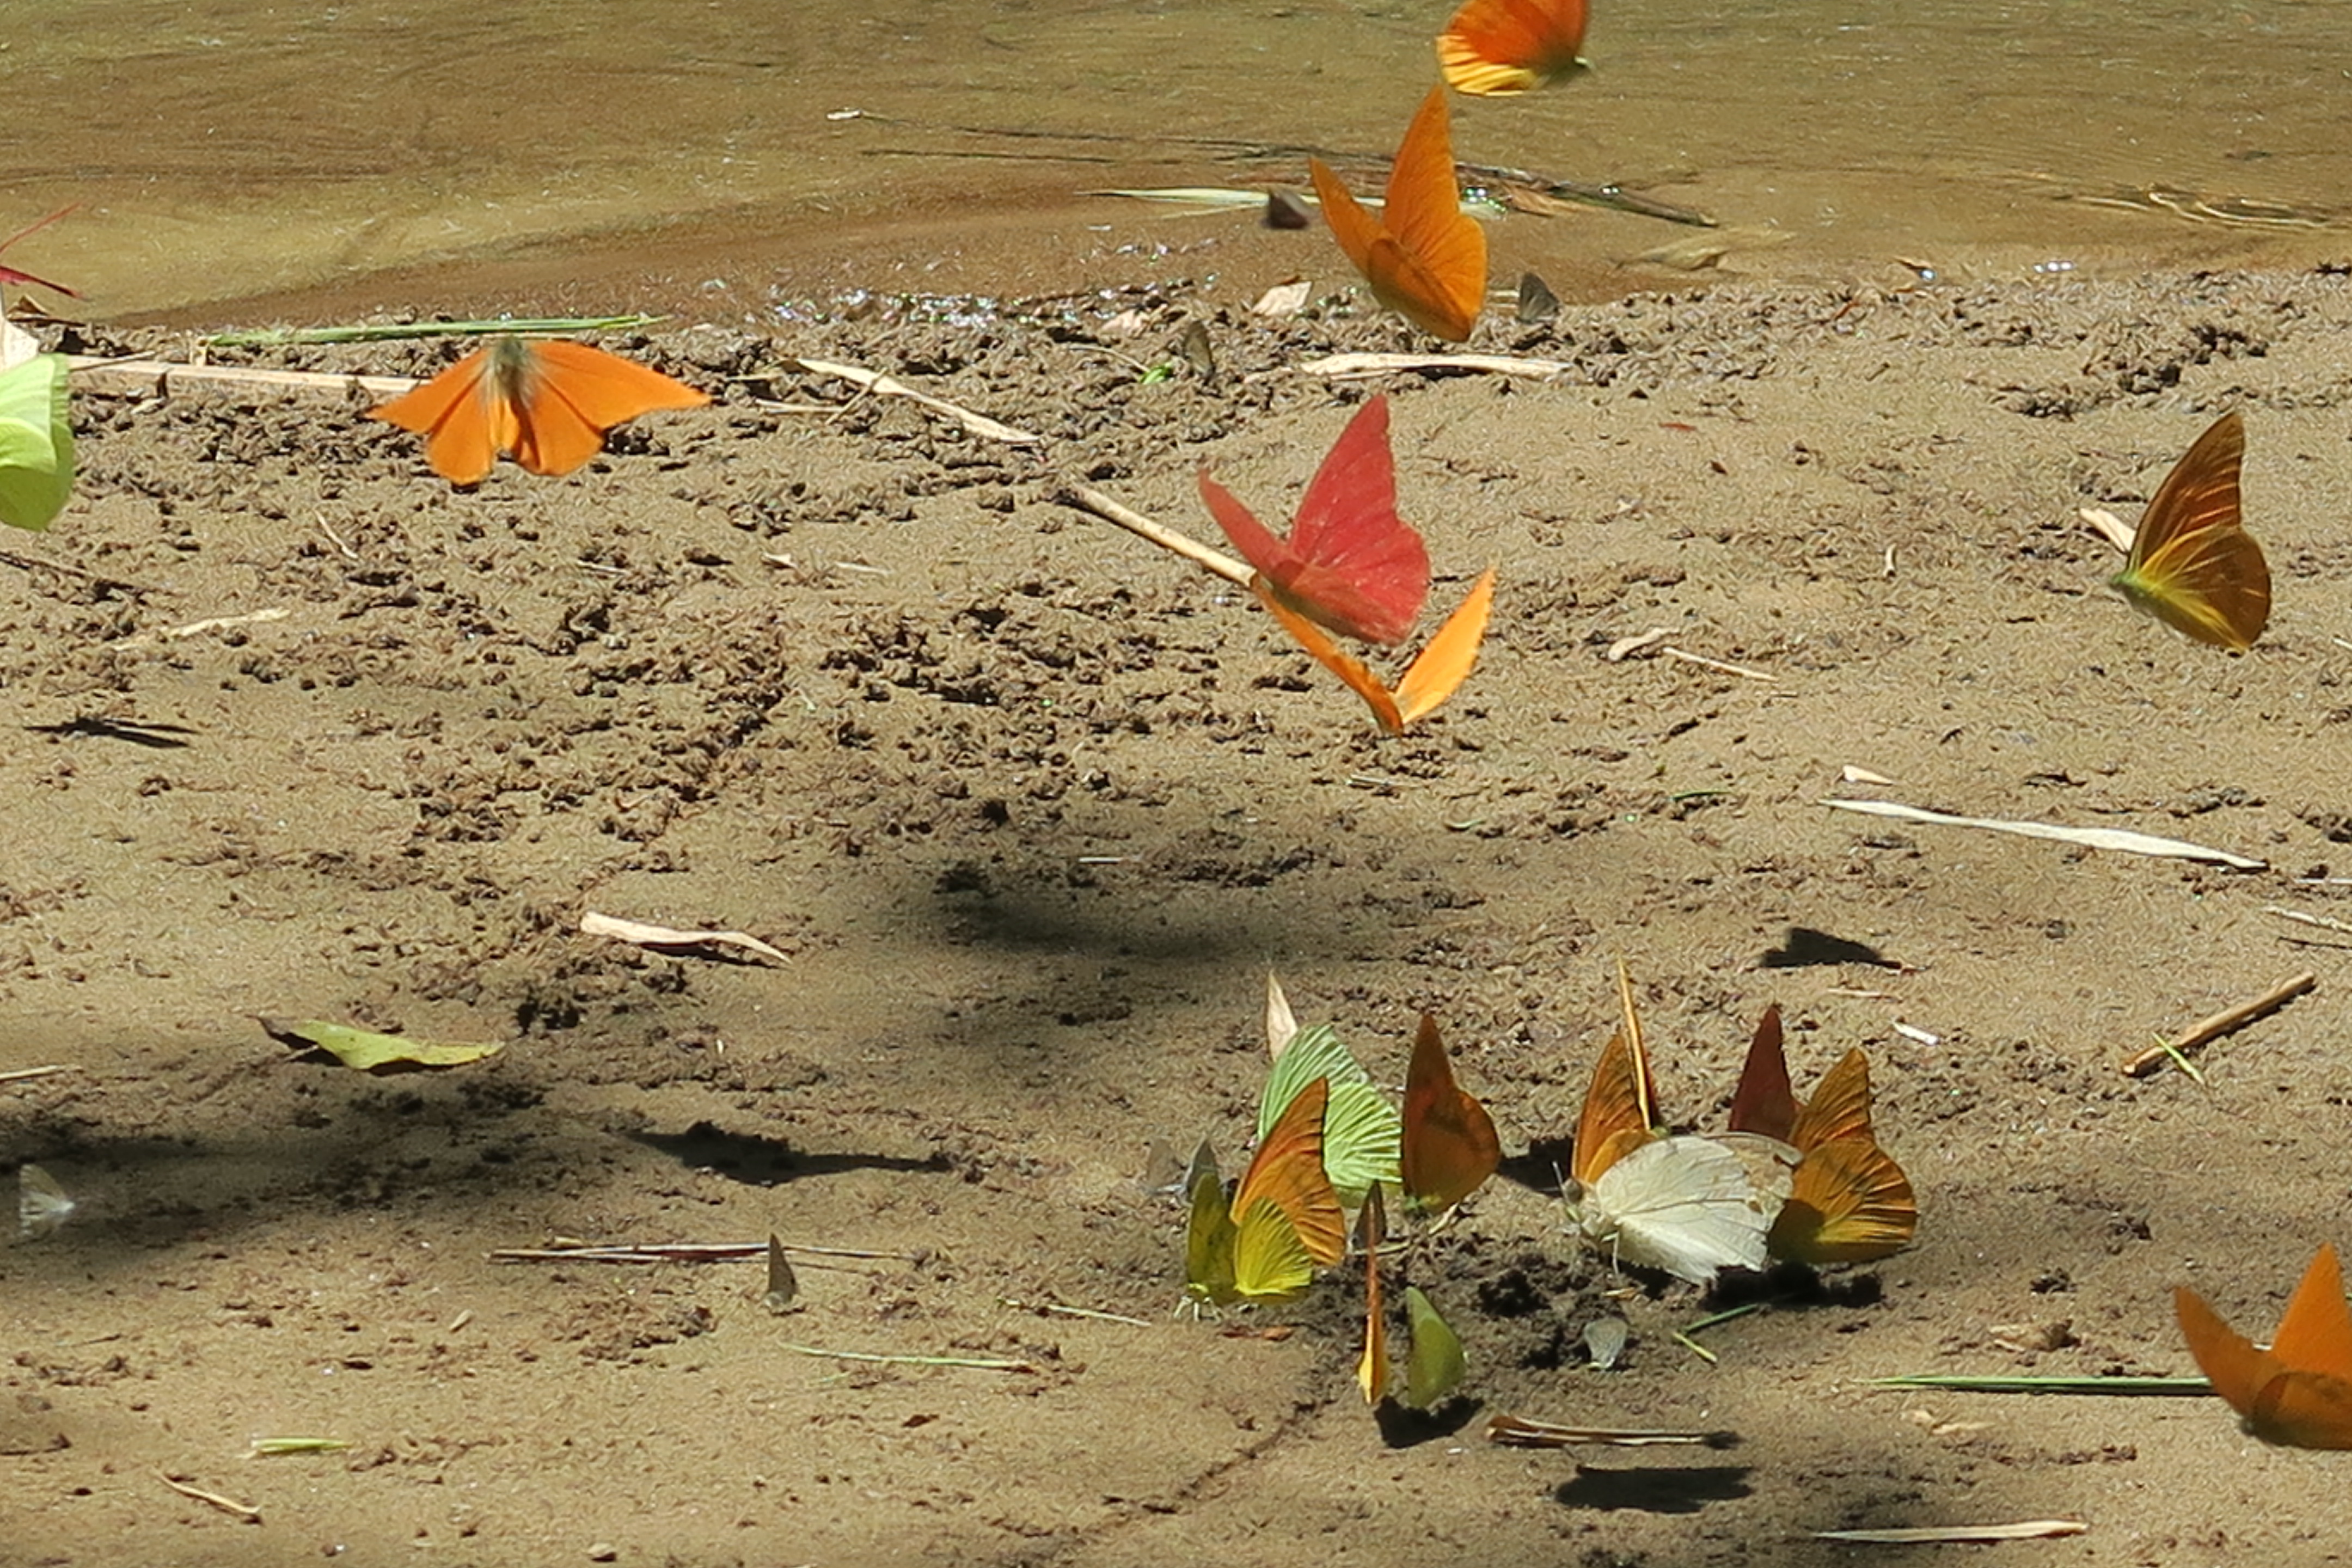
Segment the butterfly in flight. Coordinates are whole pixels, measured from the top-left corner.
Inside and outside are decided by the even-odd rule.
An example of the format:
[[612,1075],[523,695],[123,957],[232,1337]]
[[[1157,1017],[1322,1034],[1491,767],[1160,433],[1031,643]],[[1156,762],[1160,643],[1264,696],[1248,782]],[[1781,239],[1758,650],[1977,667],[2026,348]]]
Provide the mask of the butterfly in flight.
[[426,458],[436,472],[455,485],[472,485],[488,477],[500,453],[510,454],[526,471],[543,476],[563,476],[584,465],[602,450],[606,431],[652,410],[693,407],[709,403],[708,395],[648,367],[583,344],[500,336],[417,388],[370,411],[368,416],[426,437]]
[[1310,159],[1310,175],[1328,224],[1340,247],[1381,302],[1441,340],[1459,342],[1469,338],[1484,303],[1487,269],[1486,241],[1477,221],[1463,212],[1450,138],[1445,89],[1433,87],[1412,122],[1392,164],[1381,214],[1377,217],[1359,203],[1335,173],[1318,159]]
[[2242,419],[2234,411],[2215,421],[2176,464],[2147,507],[2135,534],[2126,567],[2111,581],[2133,605],[2197,640],[2235,651],[2249,649],[2266,628],[2271,605],[2271,578],[2263,553],[2242,524],[2239,483],[2244,446]]
[[1586,68],[1580,56],[1587,24],[1587,0],[1468,0],[1454,14],[1436,45],[1443,78],[1455,90],[1481,97],[1520,94]]
[[2198,1293],[2183,1286],[2175,1289],[2177,1317],[2192,1355],[2215,1390],[2239,1415],[2246,1432],[2270,1444],[2315,1449],[2352,1450],[2352,1310],[2347,1310],[2338,1258],[2332,1244],[2323,1244],[2306,1270],[2268,1348],[2259,1348],[2228,1326]]
[[1309,483],[1288,537],[1277,537],[1203,468],[1197,479],[1202,498],[1229,540],[1253,567],[1255,588],[1294,613],[1340,636],[1385,646],[1399,644],[1410,635],[1425,604],[1431,573],[1427,552],[1420,534],[1397,515],[1394,472],[1386,397],[1375,395],[1351,417]]

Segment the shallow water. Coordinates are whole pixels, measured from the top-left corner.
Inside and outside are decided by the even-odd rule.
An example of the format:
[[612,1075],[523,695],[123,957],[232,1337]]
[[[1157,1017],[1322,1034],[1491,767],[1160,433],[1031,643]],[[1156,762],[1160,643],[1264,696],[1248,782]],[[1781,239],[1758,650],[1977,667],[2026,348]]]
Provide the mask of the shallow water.
[[[14,106],[6,227],[74,201],[83,210],[10,253],[11,262],[82,287],[96,316],[347,313],[394,302],[441,308],[664,306],[737,318],[859,287],[1039,289],[1225,270],[1244,291],[1333,260],[1327,244],[1259,236],[1246,213],[1188,215],[1080,193],[1108,185],[1302,184],[1305,145],[1375,157],[1391,147],[1435,71],[1429,46],[1450,6],[1420,3],[888,3],[853,16],[811,0],[727,0],[643,6],[411,0],[396,10],[214,0],[15,0],[0,74]],[[1915,263],[1961,275],[2305,261],[2343,254],[2352,216],[2352,151],[2340,132],[2352,89],[2352,7],[2267,0],[2231,8],[2085,0],[2016,4],[1658,1],[1622,9],[1600,0],[1586,46],[1593,73],[1520,100],[1455,100],[1458,156],[1579,180],[1618,182],[1717,216],[1741,241],[1721,265],[1751,275],[1899,281]],[[1645,218],[1584,212],[1504,220],[1494,241],[1498,281],[1533,265],[1581,295],[1675,279],[1638,256],[1691,233]]]

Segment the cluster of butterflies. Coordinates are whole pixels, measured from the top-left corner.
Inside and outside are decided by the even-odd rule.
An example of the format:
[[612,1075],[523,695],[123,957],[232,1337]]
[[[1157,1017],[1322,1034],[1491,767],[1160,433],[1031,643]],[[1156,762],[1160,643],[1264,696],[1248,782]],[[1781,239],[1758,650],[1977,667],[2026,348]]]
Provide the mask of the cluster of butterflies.
[[[1631,988],[1620,972],[1626,1022],[1602,1053],[1579,1122],[1568,1198],[1575,1229],[1612,1261],[1649,1267],[1705,1285],[1723,1268],[1763,1268],[1769,1257],[1812,1264],[1870,1261],[1907,1246],[1916,1231],[1916,1205],[1909,1182],[1871,1131],[1866,1058],[1853,1051],[1825,1077],[1811,1103],[1798,1103],[1790,1087],[1776,1008],[1758,1031],[1733,1108],[1733,1132],[1716,1137],[1672,1133],[1662,1128]],[[1378,1404],[1392,1391],[1381,1269],[1387,1257],[1408,1263],[1433,1226],[1495,1173],[1502,1154],[1491,1116],[1456,1080],[1434,1021],[1424,1014],[1415,1040],[1400,1113],[1328,1026],[1297,1029],[1276,989],[1269,1010],[1274,1061],[1259,1106],[1257,1151],[1230,1195],[1205,1142],[1187,1172],[1186,1296],[1196,1306],[1288,1301],[1345,1257],[1351,1207],[1366,1270],[1367,1324],[1358,1378],[1368,1403]],[[1411,1337],[1404,1396],[1427,1406],[1459,1385],[1466,1364],[1460,1341],[1424,1290],[1412,1285],[1403,1293]],[[1400,1194],[1417,1231],[1402,1248],[1389,1244],[1383,1188]]]
[[1918,1219],[1916,1194],[1903,1170],[1874,1137],[1867,1057],[1854,1048],[1825,1074],[1810,1101],[1799,1102],[1791,1090],[1778,1005],[1768,1008],[1752,1039],[1725,1134],[1675,1133],[1664,1123],[1630,983],[1620,969],[1622,1022],[1597,1061],[1575,1133],[1567,1197],[1577,1228],[1614,1260],[1652,1268],[1706,1286],[1726,1268],[1760,1269],[1771,1259],[1815,1265],[1869,1261],[1888,1256],[1913,1241]]
[[[1367,1271],[1367,1328],[1359,1377],[1367,1403],[1380,1404],[1393,1388],[1380,1278],[1383,1257],[1400,1254],[1387,1236],[1385,1191],[1398,1193],[1421,1235],[1492,1176],[1502,1158],[1494,1123],[1481,1103],[1458,1085],[1434,1020],[1423,1016],[1409,1065],[1402,1111],[1392,1106],[1328,1026],[1297,1028],[1278,987],[1270,984],[1268,1039],[1276,1054],[1260,1102],[1257,1151],[1229,1197],[1209,1143],[1203,1142],[1187,1173],[1186,1297],[1196,1307],[1286,1301],[1307,1290],[1318,1269],[1340,1263],[1346,1252],[1349,1208],[1358,1210],[1357,1232]],[[1466,1368],[1461,1343],[1425,1291],[1412,1285],[1403,1292],[1411,1339],[1404,1396],[1418,1406],[1435,1404],[1459,1385]]]

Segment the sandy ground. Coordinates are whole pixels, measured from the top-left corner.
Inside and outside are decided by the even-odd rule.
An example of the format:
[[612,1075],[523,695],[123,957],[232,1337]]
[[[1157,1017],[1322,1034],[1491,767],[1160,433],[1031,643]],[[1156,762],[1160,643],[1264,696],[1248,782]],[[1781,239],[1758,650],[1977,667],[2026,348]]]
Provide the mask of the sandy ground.
[[[1730,287],[1572,309],[1548,328],[1489,321],[1479,345],[1570,360],[1560,377],[1389,376],[1404,512],[1429,536],[1442,605],[1489,563],[1502,584],[1483,662],[1445,710],[1395,742],[1229,587],[1058,501],[1075,481],[1197,532],[1196,468],[1282,514],[1363,392],[1297,368],[1326,349],[1404,346],[1391,321],[1256,321],[1191,297],[1139,294],[1027,322],[887,308],[769,342],[709,329],[619,342],[720,395],[711,409],[641,420],[568,480],[503,469],[470,494],[435,480],[414,441],[331,396],[207,389],[80,396],[81,496],[49,536],[0,540],[10,833],[0,851],[0,1069],[69,1062],[77,1071],[0,1087],[0,1157],[39,1161],[81,1204],[58,1233],[0,1253],[0,1563],[1266,1564],[1845,1563],[1816,1529],[2075,1518],[2081,1537],[1996,1549],[2005,1563],[2316,1564],[2352,1558],[2343,1461],[2255,1446],[2217,1401],[1925,1395],[1867,1386],[1901,1373],[2185,1373],[2169,1288],[2187,1280],[2260,1334],[2352,1194],[2341,965],[2271,906],[2330,917],[2342,901],[2352,452],[2343,423],[2352,291],[2339,270],[1885,292]],[[1393,1083],[1419,1009],[1435,1012],[1515,1158],[1450,1235],[1430,1275],[1472,1357],[1465,1397],[1429,1420],[1375,1420],[1353,1389],[1360,1281],[1337,1272],[1258,1338],[1179,1319],[1181,1215],[1146,1173],[1207,1131],[1235,1163],[1263,1069],[1259,1002],[1267,968]],[[1757,1012],[1781,1004],[1801,1088],[1851,1045],[1872,1053],[1882,1135],[1921,1190],[1918,1246],[1882,1265],[1700,1295],[1580,1253],[1549,1190],[1624,961],[1638,980],[1671,1114],[1717,1126]],[[2105,591],[2116,560],[2075,509],[2135,510],[2209,419],[2246,411],[2248,515],[2278,578],[2272,632],[2243,658],[2189,644]],[[2187,837],[2269,862],[2255,874],[1839,814],[1832,794]],[[558,1238],[755,1243],[769,1236],[878,1257],[802,1257],[802,1310],[771,1315],[759,1265],[499,1264],[488,1253]],[[324,1017],[508,1046],[475,1068],[380,1079],[299,1058],[255,1016]],[[1733,1448],[1526,1454],[1484,1441],[1497,1414],[1734,1430]],[[2121,1077],[2124,1055],[2306,967],[2317,991],[2202,1055],[2206,1079]],[[791,367],[802,353],[870,363],[1042,437],[1018,447]],[[650,953],[576,931],[584,910],[759,934],[790,963]],[[420,374],[446,353],[406,345],[252,354],[279,366]],[[1601,652],[1645,628],[1772,679]],[[1187,318],[1205,321],[1220,371],[1146,380]],[[1583,1325],[1615,1310],[1635,1331],[1622,1370],[1581,1365]],[[1670,1337],[1719,1304],[1763,1295],[1772,1307],[1705,1332],[1712,1365]],[[268,1436],[339,1437],[343,1453],[248,1458]],[[839,1360],[806,1350],[1016,1363],[1016,1370]],[[167,1489],[158,1472],[252,1505],[256,1523]]]

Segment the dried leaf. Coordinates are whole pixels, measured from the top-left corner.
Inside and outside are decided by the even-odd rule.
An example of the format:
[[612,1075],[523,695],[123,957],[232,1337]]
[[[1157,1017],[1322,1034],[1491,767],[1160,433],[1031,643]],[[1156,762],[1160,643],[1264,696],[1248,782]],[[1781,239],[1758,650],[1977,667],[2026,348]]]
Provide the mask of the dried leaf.
[[791,963],[786,953],[756,937],[736,930],[691,930],[673,928],[588,911],[583,915],[579,929],[584,934],[608,937],[648,948],[690,948],[710,946],[728,946],[740,948],[781,963]]
[[1814,1531],[1815,1539],[1876,1543],[1990,1542],[2071,1536],[2084,1533],[2089,1526],[2082,1521],[2047,1520],[2002,1524],[1963,1526],[1941,1526]]
[[1820,803],[1833,808],[1919,823],[1970,827],[2068,843],[2093,848],[2208,862],[2242,870],[2266,870],[2268,863],[2188,842],[2120,829],[2068,827],[2028,821],[1973,818],[1936,812],[1889,802],[1831,798]]

